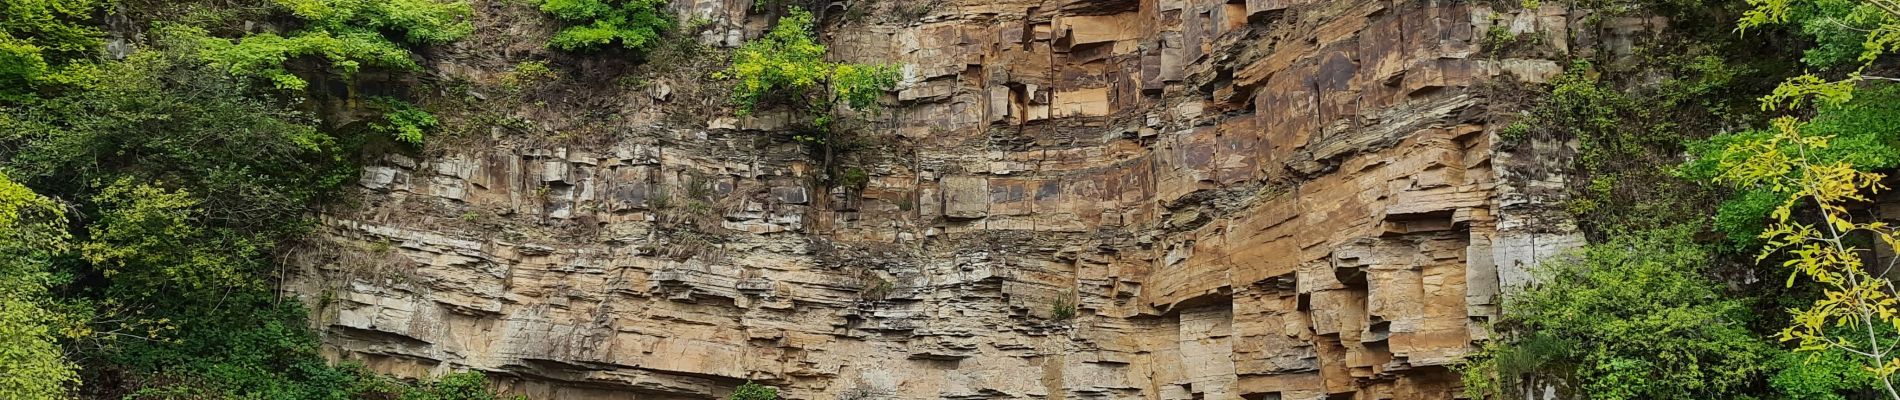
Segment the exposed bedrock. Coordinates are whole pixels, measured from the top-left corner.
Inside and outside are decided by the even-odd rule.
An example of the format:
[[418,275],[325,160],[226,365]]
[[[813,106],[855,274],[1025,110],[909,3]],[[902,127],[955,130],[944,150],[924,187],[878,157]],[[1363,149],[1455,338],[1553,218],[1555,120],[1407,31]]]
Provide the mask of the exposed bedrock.
[[[310,304],[329,355],[414,377],[464,368],[487,371],[510,389],[537,399],[702,399],[724,396],[747,379],[779,387],[784,398],[994,399],[1440,399],[1462,397],[1453,365],[1481,339],[1501,293],[1525,281],[1528,265],[1582,241],[1560,209],[1570,143],[1496,144],[1498,86],[1548,80],[1562,69],[1551,54],[1614,48],[1620,37],[1649,31],[1656,20],[1616,20],[1586,31],[1569,8],[1549,3],[1537,10],[1454,1],[1151,0],[1095,1],[945,0],[922,5],[886,0],[855,20],[833,6],[825,35],[837,59],[901,64],[905,79],[868,126],[867,143],[832,162],[863,174],[859,185],[825,185],[823,160],[781,131],[783,117],[670,118],[708,103],[687,98],[692,82],[671,81],[665,95],[649,85],[561,95],[605,100],[523,103],[521,112],[555,133],[587,126],[595,139],[560,142],[507,134],[418,156],[382,155],[360,176],[351,205],[324,213],[318,234],[296,255],[288,289]],[[543,26],[522,25],[522,6],[481,3],[478,39],[430,56],[440,75],[478,80],[506,68],[508,57],[548,52],[532,42]],[[770,25],[745,0],[675,0],[682,20],[710,21],[698,40],[730,46]],[[1495,29],[1527,35],[1541,51],[1490,53],[1481,38]]]

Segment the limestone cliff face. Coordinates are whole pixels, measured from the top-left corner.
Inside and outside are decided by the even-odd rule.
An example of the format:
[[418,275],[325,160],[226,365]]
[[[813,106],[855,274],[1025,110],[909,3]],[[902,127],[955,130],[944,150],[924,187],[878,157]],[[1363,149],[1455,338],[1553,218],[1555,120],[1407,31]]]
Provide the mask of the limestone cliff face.
[[[1548,56],[1639,32],[1644,20],[1611,30],[1580,29],[1581,14],[1552,4],[1536,10],[1453,1],[1149,0],[884,2],[827,7],[827,39],[838,59],[902,64],[905,80],[850,148],[831,157],[862,184],[824,186],[822,158],[788,137],[774,113],[743,119],[720,116],[717,83],[694,82],[704,69],[623,85],[595,75],[570,76],[545,99],[489,106],[515,122],[423,156],[384,155],[363,173],[353,206],[327,212],[286,287],[310,303],[329,354],[397,374],[423,375],[455,369],[487,370],[511,389],[537,399],[702,399],[722,396],[747,379],[777,386],[786,398],[1435,399],[1461,397],[1453,365],[1481,339],[1502,291],[1522,282],[1529,264],[1581,241],[1556,209],[1570,152],[1564,143],[1497,144],[1500,113],[1488,98],[1498,85],[1546,80],[1560,69]],[[480,38],[431,55],[439,79],[492,83],[513,59],[554,55],[539,47],[550,24],[522,6],[498,2],[478,6]],[[699,20],[702,43],[731,46],[770,25],[744,0],[676,0],[682,20]],[[1493,31],[1529,34],[1537,51],[1491,52],[1480,39]],[[606,62],[572,56],[570,72]]]

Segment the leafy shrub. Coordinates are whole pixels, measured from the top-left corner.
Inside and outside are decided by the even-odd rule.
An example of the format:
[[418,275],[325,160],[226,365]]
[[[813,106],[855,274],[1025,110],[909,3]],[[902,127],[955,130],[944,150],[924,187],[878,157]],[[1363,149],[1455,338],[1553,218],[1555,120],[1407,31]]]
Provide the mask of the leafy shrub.
[[55,79],[52,75],[67,62],[82,58],[102,44],[100,30],[83,22],[90,19],[102,3],[98,0],[9,0],[0,3],[0,101],[19,100],[29,92],[31,87]]
[[261,250],[252,238],[243,235],[221,234],[195,222],[203,216],[198,208],[198,201],[190,192],[169,190],[146,184],[135,184],[130,177],[123,177],[96,193],[92,202],[101,214],[88,226],[87,240],[81,247],[83,257],[114,283],[117,294],[129,299],[152,299],[171,291],[189,295],[230,288],[243,289],[263,289],[261,277],[253,274]]
[[[870,65],[828,62],[823,59],[827,49],[813,38],[814,18],[809,12],[795,9],[778,21],[774,28],[763,37],[745,44],[733,53],[731,65],[716,76],[737,81],[732,98],[741,115],[749,114],[770,97],[783,97],[792,102],[806,104],[809,111],[820,113],[813,124],[822,127],[828,124],[833,106],[840,104],[856,109],[868,109],[874,107],[879,96],[895,86],[898,77],[895,67],[884,65]],[[812,93],[817,88],[827,89],[826,93]]]
[[664,9],[667,3],[662,0],[539,0],[541,10],[573,25],[564,28],[550,40],[549,46],[567,51],[582,51],[595,50],[618,41],[622,48],[644,52],[657,43],[662,35],[674,28],[674,22]]
[[400,396],[398,400],[481,400],[526,399],[522,396],[514,396],[504,397],[496,395],[488,387],[488,380],[483,373],[475,371],[467,371],[445,375],[432,382],[423,383],[407,390]]
[[415,145],[419,145],[423,143],[426,131],[436,127],[440,124],[433,114],[410,103],[393,98],[383,97],[371,99],[383,110],[382,120],[370,123],[371,128],[381,133],[389,135],[397,140]]
[[[304,26],[285,34],[265,33],[246,36],[235,41],[213,37],[203,29],[173,26],[164,34],[177,40],[195,42],[203,58],[232,74],[261,78],[281,89],[303,90],[309,83],[290,71],[285,63],[300,57],[322,57],[338,75],[349,77],[366,66],[404,70],[420,70],[404,44],[429,45],[448,43],[467,35],[474,27],[466,20],[472,11],[466,1],[444,2],[433,0],[272,0],[275,4],[289,11],[304,22]],[[388,38],[383,32],[395,32],[400,39]]]
[[1833,349],[1826,351],[1809,353],[1781,352],[1770,361],[1771,368],[1776,371],[1769,379],[1769,385],[1787,399],[1794,400],[1845,400],[1849,398],[1843,394],[1875,387],[1877,382],[1873,374],[1860,367],[1860,362],[1849,357],[1844,351]]
[[1629,235],[1585,247],[1572,259],[1547,262],[1536,273],[1540,283],[1505,299],[1504,313],[1493,327],[1500,337],[1473,355],[1465,369],[1466,388],[1473,397],[1508,398],[1537,384],[1555,385],[1565,393],[1600,399],[1726,398],[1742,393],[1750,382],[1766,371],[1764,366],[1773,348],[1742,325],[1748,312],[1739,301],[1722,295],[1721,286],[1697,274],[1711,260],[1706,251],[1689,241],[1690,229],[1677,228]]
[[53,278],[48,272],[53,260],[66,246],[64,213],[56,203],[7,178],[4,173],[0,173],[0,378],[0,398],[36,400],[64,398],[70,384],[78,381],[74,365],[67,360],[57,342],[60,335],[57,329],[62,317],[46,307],[46,290]]
[[[1798,125],[1803,136],[1832,136],[1829,147],[1806,150],[1819,163],[1846,162],[1863,171],[1880,170],[1900,166],[1900,85],[1878,84],[1858,91],[1852,100],[1839,106],[1824,106],[1819,109],[1814,118]],[[1715,228],[1726,235],[1734,245],[1746,248],[1756,247],[1759,243],[1758,236],[1766,226],[1769,212],[1786,198],[1786,191],[1778,192],[1773,187],[1752,187],[1739,189],[1722,202],[1715,216]],[[1757,129],[1716,135],[1706,140],[1691,143],[1689,150],[1695,158],[1679,167],[1685,177],[1705,182],[1712,181],[1724,172],[1718,168],[1718,161],[1739,150],[1739,145],[1763,140],[1775,134],[1770,130]]]
[[731,396],[729,396],[729,400],[778,400],[777,388],[762,385],[749,381],[735,389]]

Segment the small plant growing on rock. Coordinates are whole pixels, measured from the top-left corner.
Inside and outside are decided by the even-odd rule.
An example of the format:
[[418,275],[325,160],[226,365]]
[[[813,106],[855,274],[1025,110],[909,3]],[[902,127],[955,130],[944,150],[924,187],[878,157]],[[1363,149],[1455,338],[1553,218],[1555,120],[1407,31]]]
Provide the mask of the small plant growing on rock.
[[1054,298],[1051,303],[1051,319],[1059,321],[1066,321],[1072,319],[1077,315],[1078,309],[1078,305],[1074,298],[1078,295],[1075,290],[1071,289]]
[[421,145],[424,141],[426,132],[440,125],[439,120],[431,113],[411,103],[390,97],[377,97],[372,100],[382,112],[382,119],[371,123],[370,127],[380,133],[386,134],[399,141],[415,145]]
[[557,80],[561,77],[544,61],[536,60],[522,62],[515,65],[512,70],[501,76],[500,83],[504,89],[513,92],[521,91],[534,84]]
[[728,399],[731,400],[777,400],[779,397],[775,388],[748,381],[744,384],[739,386]]

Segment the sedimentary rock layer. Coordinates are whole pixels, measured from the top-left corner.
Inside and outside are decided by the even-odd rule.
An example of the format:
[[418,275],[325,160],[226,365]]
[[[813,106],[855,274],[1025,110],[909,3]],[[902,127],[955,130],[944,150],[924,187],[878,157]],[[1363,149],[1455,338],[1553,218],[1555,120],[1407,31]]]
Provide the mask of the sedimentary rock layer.
[[[613,118],[545,124],[556,133],[586,124],[612,135],[563,144],[499,133],[480,145],[452,146],[422,155],[383,155],[360,176],[354,206],[325,212],[319,235],[298,252],[288,288],[312,305],[329,354],[388,372],[419,376],[461,368],[487,371],[515,391],[540,399],[714,398],[748,379],[776,386],[786,398],[1442,399],[1461,396],[1452,365],[1480,339],[1503,291],[1523,282],[1529,264],[1580,241],[1559,213],[1548,209],[1562,195],[1565,143],[1498,144],[1490,95],[1498,84],[1547,80],[1561,69],[1553,60],[1488,52],[1481,38],[1493,30],[1532,36],[1537,47],[1559,52],[1622,32],[1579,32],[1567,8],[1520,9],[1450,1],[1153,0],[1149,1],[860,2],[826,7],[826,39],[839,60],[900,64],[905,78],[851,144],[826,155],[789,138],[784,114],[692,121],[665,117],[707,105],[646,88],[578,95],[631,101],[606,111],[524,102],[520,115],[614,114]],[[682,0],[673,5],[683,20],[705,21],[698,37],[707,44],[732,46],[770,25],[746,1]],[[463,44],[433,56],[441,75],[481,81],[494,54],[535,54],[547,50],[500,39]],[[491,35],[535,37],[517,6],[484,3],[478,27]]]

